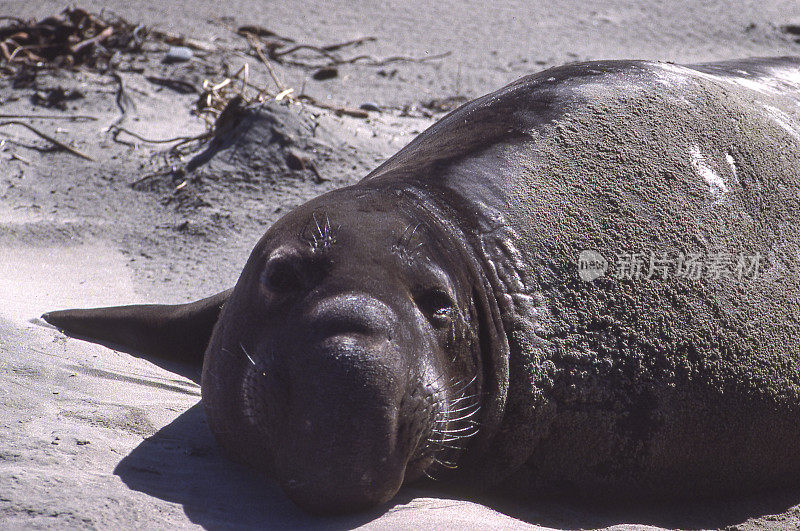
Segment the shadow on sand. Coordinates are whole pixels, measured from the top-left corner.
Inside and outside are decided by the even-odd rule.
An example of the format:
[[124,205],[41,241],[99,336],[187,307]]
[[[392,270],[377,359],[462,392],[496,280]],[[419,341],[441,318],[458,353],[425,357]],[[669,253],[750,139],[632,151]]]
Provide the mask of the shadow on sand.
[[[800,490],[793,489],[722,500],[702,500],[632,506],[633,505],[601,506],[581,503],[546,500],[530,501],[524,504],[518,501],[493,497],[484,497],[476,501],[514,518],[527,522],[549,527],[571,529],[603,528],[623,524],[633,524],[654,526],[672,529],[719,529],[735,527],[749,520],[770,515],[778,515],[800,504]],[[781,526],[780,517],[773,525]]]
[[[363,525],[383,515],[397,505],[410,503],[416,496],[446,497],[428,490],[403,489],[392,502],[367,513],[338,517],[314,517],[299,510],[271,480],[233,463],[223,456],[207,426],[201,404],[197,404],[154,435],[143,442],[119,463],[114,472],[130,488],[167,501],[181,504],[191,521],[207,528],[239,526],[302,527],[345,529]],[[725,501],[684,503],[679,505],[652,507],[589,507],[550,501],[531,502],[524,504],[486,497],[476,500],[498,511],[525,522],[560,528],[593,528],[625,523],[632,523],[692,529],[725,527],[743,522],[751,518],[783,512],[800,502],[800,491],[795,490]]]

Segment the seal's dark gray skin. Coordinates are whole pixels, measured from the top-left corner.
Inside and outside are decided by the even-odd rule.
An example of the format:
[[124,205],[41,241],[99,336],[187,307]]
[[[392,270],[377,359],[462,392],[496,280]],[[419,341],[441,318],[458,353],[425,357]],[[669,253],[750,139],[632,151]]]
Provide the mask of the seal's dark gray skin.
[[[270,228],[254,250],[234,290],[187,306],[62,311],[43,316],[60,328],[102,340],[130,344],[174,358],[203,360],[202,343],[211,336],[204,354],[202,392],[210,427],[231,456],[271,473],[298,505],[315,512],[355,511],[389,500],[403,484],[430,476],[465,485],[506,485],[520,492],[623,499],[697,497],[797,484],[800,470],[800,198],[800,58],[771,58],[686,66],[636,61],[610,61],[575,64],[540,72],[465,105],[430,128],[358,184],[326,194],[294,210]],[[582,250],[613,264],[587,277],[577,264]],[[617,259],[636,254],[644,259],[639,275]],[[750,258],[745,276],[736,258]]]

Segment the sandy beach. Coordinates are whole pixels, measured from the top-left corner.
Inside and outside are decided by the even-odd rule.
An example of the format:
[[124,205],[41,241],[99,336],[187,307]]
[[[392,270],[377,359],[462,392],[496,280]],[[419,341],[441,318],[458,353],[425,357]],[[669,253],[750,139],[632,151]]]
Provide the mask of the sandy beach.
[[[800,55],[800,38],[785,27],[800,20],[800,4],[787,0],[731,2],[584,2],[564,0],[538,5],[527,2],[277,2],[123,2],[116,0],[99,3],[77,2],[77,6],[109,20],[120,18],[148,32],[139,51],[117,53],[102,65],[39,69],[33,77],[0,68],[0,528],[283,528],[287,527],[484,529],[489,528],[683,528],[794,529],[800,526],[800,492],[767,493],[745,499],[689,503],[645,510],[591,509],[554,501],[525,507],[495,499],[461,500],[435,490],[405,487],[391,504],[362,515],[321,519],[304,514],[269,480],[224,459],[202,415],[197,371],[67,337],[38,318],[53,309],[148,302],[177,303],[201,298],[233,286],[254,245],[269,225],[293,207],[328,190],[356,182],[458,104],[498,88],[522,76],[568,62],[600,59],[633,58],[683,63],[755,56]],[[209,130],[219,108],[237,92],[250,101],[264,100],[270,134],[256,126],[242,131],[233,144],[214,147]],[[68,5],[48,0],[0,2],[0,15],[35,21],[61,13]],[[255,50],[269,41],[308,45],[266,66]],[[188,50],[189,60],[164,61],[176,43]]]

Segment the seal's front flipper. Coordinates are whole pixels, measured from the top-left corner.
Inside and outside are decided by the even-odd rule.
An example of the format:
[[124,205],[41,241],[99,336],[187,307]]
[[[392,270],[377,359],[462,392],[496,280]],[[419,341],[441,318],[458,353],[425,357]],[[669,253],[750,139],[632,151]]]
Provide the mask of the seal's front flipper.
[[113,347],[174,361],[202,364],[204,353],[220,311],[232,290],[228,290],[202,300],[179,305],[138,305],[85,309],[75,309],[50,312],[41,316],[44,320],[70,335],[109,345]]

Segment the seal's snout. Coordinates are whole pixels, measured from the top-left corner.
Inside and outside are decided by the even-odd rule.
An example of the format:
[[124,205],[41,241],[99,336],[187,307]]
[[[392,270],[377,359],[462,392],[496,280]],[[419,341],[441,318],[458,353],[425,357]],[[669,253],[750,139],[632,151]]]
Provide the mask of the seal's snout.
[[[417,446],[418,438],[407,437],[407,422],[400,419],[411,382],[413,359],[403,355],[401,337],[405,334],[395,311],[381,300],[358,291],[342,291],[321,297],[286,318],[284,331],[262,340],[220,337],[210,346],[204,369],[204,402],[213,431],[222,445],[273,476],[291,499],[308,512],[327,514],[361,511],[391,499],[404,482],[407,464]],[[232,410],[242,413],[240,419],[219,413]],[[236,361],[238,376],[231,371],[231,362]],[[224,364],[226,371],[216,368]]]
[[398,444],[398,407],[405,390],[404,367],[397,363],[398,357],[382,332],[376,335],[375,328],[390,317],[383,314],[378,303],[363,313],[373,316],[357,319],[346,311],[347,301],[332,301],[336,311],[322,303],[315,314],[321,321],[320,327],[334,333],[324,335],[306,351],[295,353],[291,360],[284,359],[279,370],[284,377],[283,407],[270,422],[275,444],[273,449],[276,477],[288,496],[304,509],[316,513],[336,513],[362,510],[390,499],[403,483],[408,450]]
[[345,293],[323,299],[313,306],[307,314],[308,324],[309,329],[322,337],[344,334],[355,334],[386,338],[391,338],[393,329],[396,324],[396,315],[386,304],[372,297],[357,293]]

